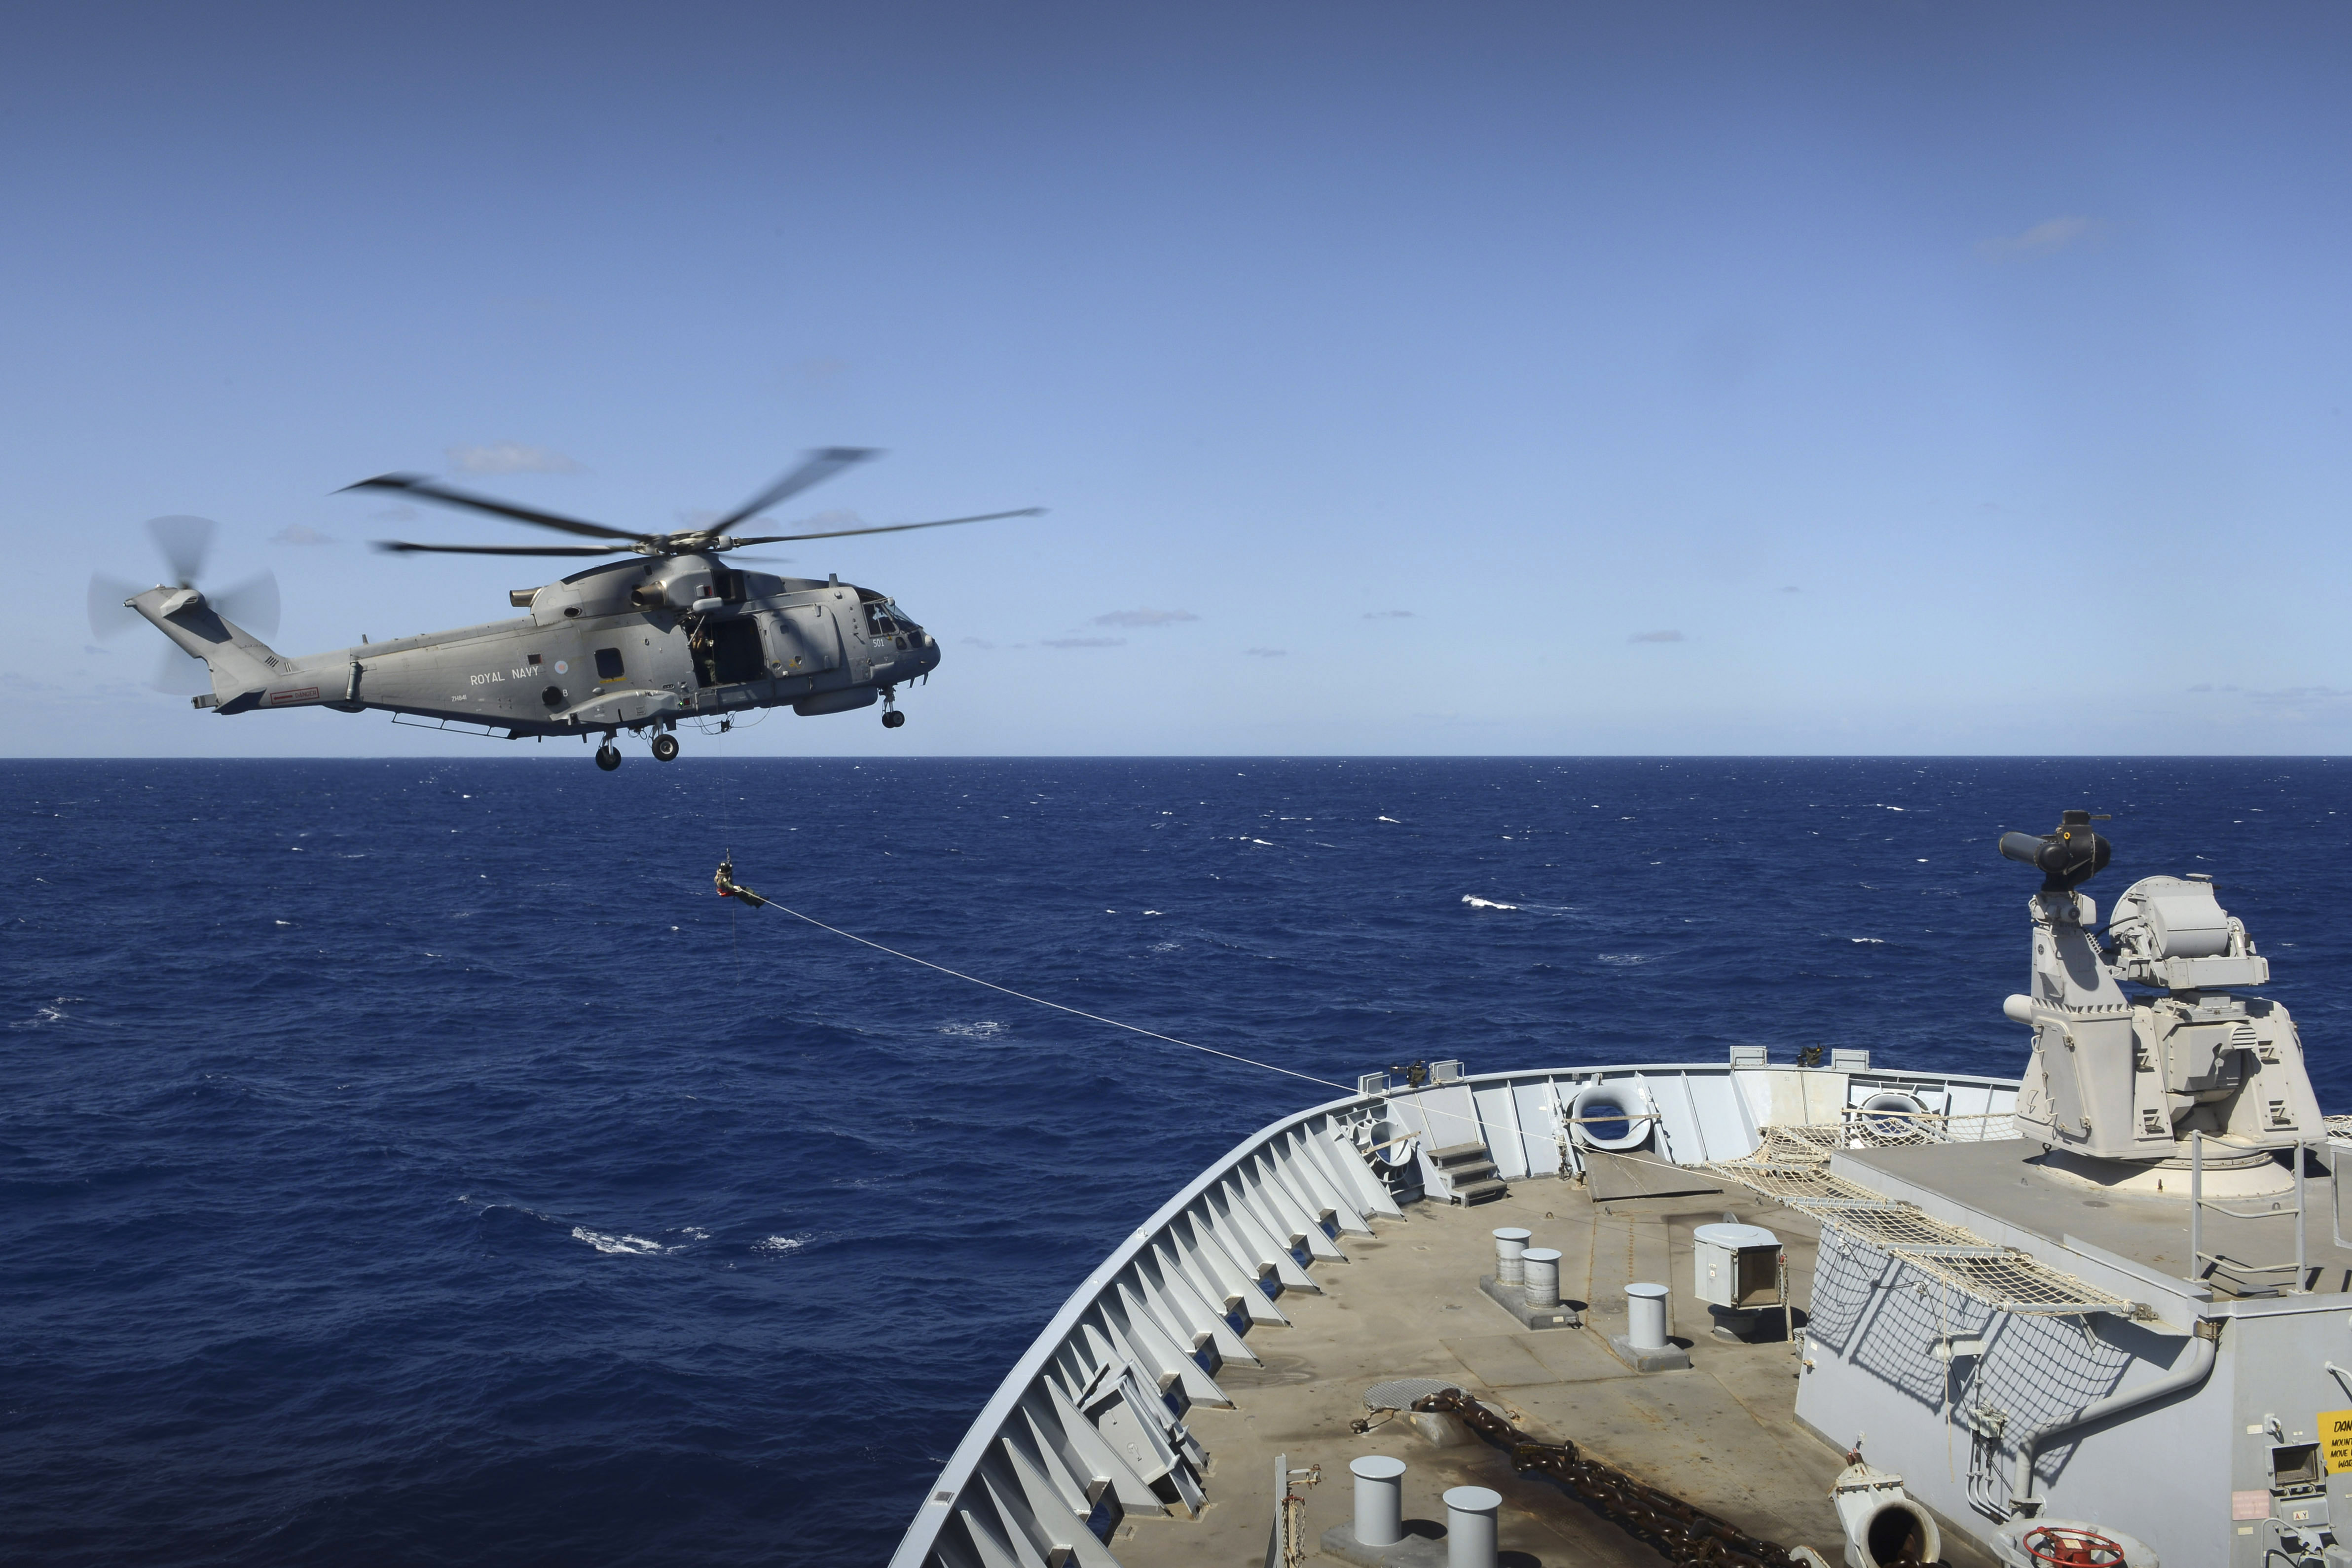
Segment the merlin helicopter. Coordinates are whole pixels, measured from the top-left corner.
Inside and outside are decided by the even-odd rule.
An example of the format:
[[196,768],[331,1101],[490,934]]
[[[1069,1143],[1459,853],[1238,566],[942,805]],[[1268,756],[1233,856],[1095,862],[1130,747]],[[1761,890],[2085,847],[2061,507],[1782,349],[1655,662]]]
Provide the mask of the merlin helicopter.
[[[863,448],[824,448],[726,516],[700,528],[667,533],[634,532],[472,494],[418,475],[389,474],[346,487],[458,507],[603,542],[573,545],[451,545],[379,541],[383,551],[530,557],[624,557],[509,596],[520,617],[299,657],[280,655],[224,613],[235,605],[196,589],[186,519],[160,519],[154,529],[180,579],[120,601],[206,668],[211,687],[193,704],[226,716],[261,709],[321,706],[353,713],[377,708],[422,721],[470,726],[508,737],[598,737],[597,765],[617,768],[623,732],[648,738],[655,758],[675,760],[681,720],[715,720],[723,730],[742,712],[787,706],[805,716],[883,706],[886,727],[903,726],[897,688],[938,666],[939,643],[887,594],[840,580],[775,577],[730,566],[726,554],[742,547],[945,527],[1043,514],[1038,507],[921,522],[739,537],[729,530],[877,453]],[[95,579],[91,595],[93,625],[115,601]]]

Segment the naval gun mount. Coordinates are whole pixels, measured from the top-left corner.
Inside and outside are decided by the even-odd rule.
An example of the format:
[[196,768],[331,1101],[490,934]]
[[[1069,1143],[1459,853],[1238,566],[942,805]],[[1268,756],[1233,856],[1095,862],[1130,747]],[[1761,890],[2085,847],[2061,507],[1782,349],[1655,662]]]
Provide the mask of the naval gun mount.
[[2045,1144],[2044,1168],[2108,1188],[2188,1197],[2192,1138],[2201,1134],[2204,1191],[2210,1196],[2263,1196],[2292,1189],[2294,1176],[2274,1154],[2326,1135],[2295,1026],[2284,1006],[2239,991],[2268,983],[2270,968],[2240,920],[2221,907],[2210,875],[2149,876],[2130,884],[2116,903],[2104,947],[2094,934],[2097,905],[2077,888],[2108,864],[2112,852],[2085,810],[2066,810],[2052,834],[2005,833],[2000,852],[2044,873],[2043,885],[2032,898],[2032,991],[2005,999],[2004,1015],[2034,1030],[2032,1051],[2015,1104],[2017,1135]]

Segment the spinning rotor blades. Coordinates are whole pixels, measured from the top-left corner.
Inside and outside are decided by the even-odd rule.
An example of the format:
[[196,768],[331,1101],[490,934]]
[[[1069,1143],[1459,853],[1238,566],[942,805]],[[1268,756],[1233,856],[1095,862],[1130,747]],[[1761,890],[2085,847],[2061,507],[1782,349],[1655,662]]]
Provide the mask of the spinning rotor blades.
[[396,540],[376,541],[376,549],[394,553],[446,553],[526,557],[597,557],[632,551],[652,555],[736,549],[740,546],[906,531],[1044,514],[1039,507],[924,522],[873,526],[738,538],[726,538],[726,530],[852,466],[880,455],[874,448],[830,447],[810,452],[799,465],[730,513],[698,529],[635,533],[476,495],[415,474],[390,474],[362,481],[345,489],[386,491],[577,535],[619,541],[608,546],[504,546],[420,543]]
[[211,691],[213,686],[208,668],[204,663],[175,646],[167,643],[148,683],[152,689],[169,695],[194,696]]
[[390,474],[362,481],[345,487],[345,491],[372,489],[392,491],[457,507],[476,510],[581,536],[610,538],[635,543],[652,537],[475,495],[443,485],[423,475]]
[[202,572],[216,525],[209,519],[190,516],[173,516],[152,518],[145,526],[172,570],[173,580],[180,586],[192,586]]
[[126,604],[128,600],[142,591],[141,585],[95,572],[89,580],[87,598],[87,610],[90,629],[94,636],[103,638],[114,636],[142,623],[142,617]]
[[495,546],[425,544],[403,541],[376,541],[374,549],[390,553],[457,553],[488,555],[576,558],[606,556],[625,551],[628,547]]
[[877,450],[833,446],[814,452],[799,465],[760,494],[701,532],[706,538],[723,534],[730,528],[798,493],[809,488],[849,466],[879,455]]
[[[173,582],[182,587],[197,587],[217,528],[212,520],[189,515],[152,518],[145,526],[162,555]],[[267,570],[229,588],[205,593],[205,601],[223,618],[262,637],[275,635],[279,622],[280,595],[274,573]],[[124,602],[144,590],[138,584],[98,572],[90,578],[85,604],[93,635],[109,638],[142,622],[142,618]],[[192,696],[212,689],[205,663],[173,646],[167,646],[149,684],[157,691]]]
[[1032,507],[1010,511],[923,522],[891,525],[882,525],[798,534],[743,538],[732,541],[737,545],[752,545],[921,529],[1021,517],[1043,516],[1046,508]]
[[267,639],[278,632],[280,612],[280,594],[274,573],[267,570],[233,586],[206,595],[207,601],[223,618],[246,630]]

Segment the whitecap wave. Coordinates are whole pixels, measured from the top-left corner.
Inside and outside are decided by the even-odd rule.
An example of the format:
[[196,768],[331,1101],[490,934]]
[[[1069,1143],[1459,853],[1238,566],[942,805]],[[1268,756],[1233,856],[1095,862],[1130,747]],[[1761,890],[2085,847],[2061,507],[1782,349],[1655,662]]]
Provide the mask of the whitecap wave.
[[37,1029],[70,1020],[71,1016],[64,1010],[65,1004],[82,1000],[76,997],[58,997],[49,1005],[37,1007],[34,1016],[11,1022],[7,1027],[12,1030],[24,1030]]
[[1848,939],[1851,943],[1865,945],[1884,945],[1885,939],[1867,937],[1852,937]]
[[1652,961],[1652,956],[1636,954],[1603,954],[1595,955],[1598,962],[1616,966],[1632,966],[1643,964]]
[[1464,904],[1475,909],[1486,909],[1513,911],[1518,909],[1518,905],[1501,902],[1486,900],[1475,895],[1464,894],[1462,900]]
[[1000,1037],[1005,1032],[1007,1025],[994,1020],[976,1020],[978,1021],[952,1023],[940,1026],[937,1032],[947,1035],[982,1040],[991,1040]]
[[673,1249],[649,1239],[625,1234],[600,1233],[583,1227],[574,1226],[570,1232],[573,1239],[587,1242],[602,1253],[645,1256],[663,1254]]
[[752,1252],[772,1255],[787,1255],[803,1248],[810,1238],[805,1236],[772,1235],[753,1244]]

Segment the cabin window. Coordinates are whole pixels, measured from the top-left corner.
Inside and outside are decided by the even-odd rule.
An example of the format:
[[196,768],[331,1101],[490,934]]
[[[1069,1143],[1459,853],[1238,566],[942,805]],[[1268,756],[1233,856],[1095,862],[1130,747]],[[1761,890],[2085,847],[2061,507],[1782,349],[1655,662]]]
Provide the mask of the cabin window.
[[602,648],[595,650],[594,655],[599,679],[603,681],[617,680],[624,676],[625,671],[622,656],[618,648]]
[[894,601],[883,600],[865,604],[865,609],[869,634],[875,636],[886,636],[919,631],[919,627]]

